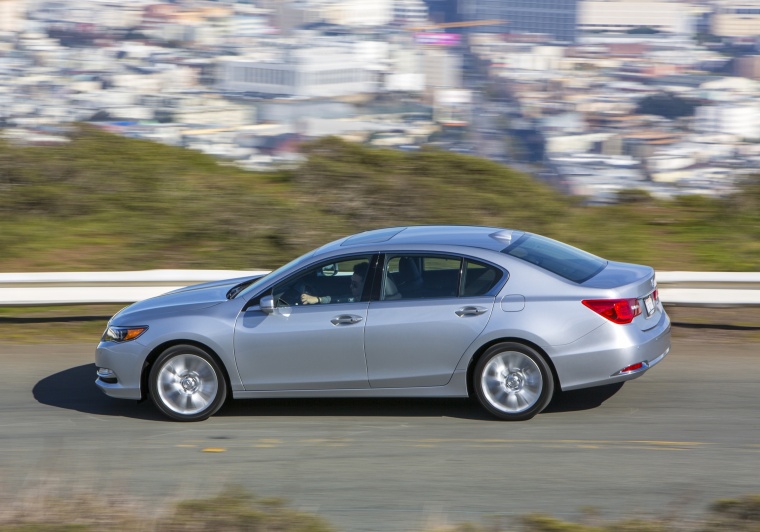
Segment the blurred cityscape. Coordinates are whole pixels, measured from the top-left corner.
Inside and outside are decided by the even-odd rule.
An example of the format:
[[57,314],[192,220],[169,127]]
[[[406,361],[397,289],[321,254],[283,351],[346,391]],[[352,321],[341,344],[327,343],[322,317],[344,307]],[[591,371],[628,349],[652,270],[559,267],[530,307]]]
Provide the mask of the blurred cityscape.
[[681,194],[725,195],[733,191],[737,181],[760,167],[760,0],[177,0],[160,4],[153,0],[0,0],[0,135],[14,143],[40,145],[65,142],[69,123],[85,121],[118,134],[198,150],[245,169],[266,170],[300,162],[299,143],[329,134],[360,143],[412,151],[427,146],[484,157],[525,171],[569,194],[585,196],[590,204],[618,201],[620,192],[638,188],[663,199]]

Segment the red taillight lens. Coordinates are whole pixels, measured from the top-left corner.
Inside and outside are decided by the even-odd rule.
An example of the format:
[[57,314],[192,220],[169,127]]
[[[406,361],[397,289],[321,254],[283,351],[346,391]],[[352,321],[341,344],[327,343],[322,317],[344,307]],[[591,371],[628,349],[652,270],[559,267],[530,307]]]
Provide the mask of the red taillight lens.
[[624,374],[622,373],[627,373],[636,371],[641,369],[645,367],[643,362],[639,362],[639,363],[634,364],[622,369],[619,373]]
[[582,303],[587,307],[609,320],[618,324],[626,324],[631,323],[636,316],[641,314],[641,308],[637,299],[612,299],[608,300],[583,300]]

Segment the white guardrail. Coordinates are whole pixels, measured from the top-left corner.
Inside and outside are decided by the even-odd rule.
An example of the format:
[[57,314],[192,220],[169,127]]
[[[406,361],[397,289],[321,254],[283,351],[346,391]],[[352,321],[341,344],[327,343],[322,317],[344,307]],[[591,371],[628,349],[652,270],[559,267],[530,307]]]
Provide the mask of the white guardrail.
[[[269,273],[265,270],[149,270],[147,271],[55,273],[0,273],[0,307],[131,303],[189,285],[206,282]],[[727,307],[736,306],[760,306],[760,272],[742,273],[716,272],[657,272],[658,287],[661,299],[666,305]]]

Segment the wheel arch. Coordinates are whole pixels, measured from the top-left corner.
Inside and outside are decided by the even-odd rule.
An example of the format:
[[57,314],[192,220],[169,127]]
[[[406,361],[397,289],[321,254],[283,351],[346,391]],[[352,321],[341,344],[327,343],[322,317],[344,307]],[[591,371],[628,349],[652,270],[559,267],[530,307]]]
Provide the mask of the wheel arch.
[[485,352],[494,345],[508,342],[521,344],[531,348],[537,352],[545,361],[549,365],[556,390],[561,389],[556,367],[553,362],[544,349],[533,342],[517,337],[505,337],[494,339],[480,346],[476,352],[471,358],[468,364],[466,376],[467,394],[472,398],[476,395],[473,386],[473,376],[476,365]]
[[154,348],[145,359],[142,367],[140,379],[140,385],[141,401],[146,400],[149,396],[149,379],[151,368],[160,355],[166,350],[177,345],[190,345],[203,350],[209,354],[214,359],[221,369],[225,380],[225,384],[229,393],[228,397],[231,397],[231,383],[228,370],[221,358],[214,350],[207,345],[197,341],[184,339],[177,339],[162,343]]

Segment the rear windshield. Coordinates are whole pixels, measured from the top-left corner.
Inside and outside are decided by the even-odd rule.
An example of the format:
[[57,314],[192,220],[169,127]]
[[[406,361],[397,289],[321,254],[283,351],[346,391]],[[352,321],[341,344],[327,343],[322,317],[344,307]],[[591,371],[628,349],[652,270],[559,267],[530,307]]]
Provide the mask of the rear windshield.
[[538,266],[575,283],[583,283],[601,271],[606,266],[607,261],[572,246],[547,238],[532,234],[526,234],[515,242],[501,251],[501,252]]

